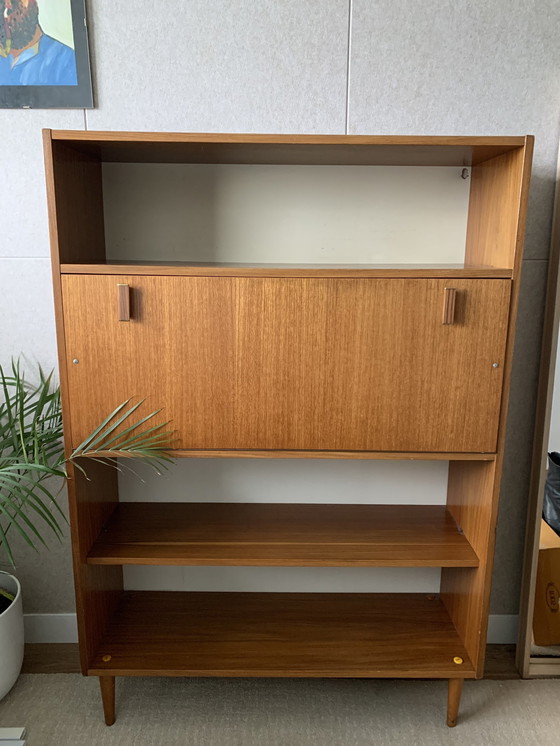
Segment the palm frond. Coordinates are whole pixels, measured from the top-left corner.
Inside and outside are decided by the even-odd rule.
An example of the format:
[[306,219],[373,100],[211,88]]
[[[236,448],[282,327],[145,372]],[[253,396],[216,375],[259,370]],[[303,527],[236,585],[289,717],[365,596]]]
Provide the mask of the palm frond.
[[130,403],[129,399],[120,405],[102,422],[100,426],[73,451],[69,458],[75,464],[77,459],[92,458],[114,465],[114,459],[140,459],[161,473],[173,461],[168,452],[173,433],[165,429],[169,421],[147,428],[143,427],[162,411],[156,410],[122,428],[145,401],[142,400],[126,409]]
[[148,426],[160,412],[159,409],[134,421],[134,416],[145,400],[132,405],[129,399],[121,404],[65,459],[62,439],[62,423],[60,389],[54,382],[53,372],[47,373],[38,367],[38,381],[30,382],[26,380],[18,360],[12,360],[11,372],[6,372],[0,365],[0,548],[12,566],[15,562],[11,536],[12,531],[34,550],[47,545],[45,532],[59,540],[63,535],[63,524],[68,521],[57,499],[68,476],[67,466],[69,462],[87,477],[87,459],[119,469],[131,470],[126,460],[143,460],[159,473],[167,468],[172,459],[168,451],[173,433],[165,429],[169,422]]

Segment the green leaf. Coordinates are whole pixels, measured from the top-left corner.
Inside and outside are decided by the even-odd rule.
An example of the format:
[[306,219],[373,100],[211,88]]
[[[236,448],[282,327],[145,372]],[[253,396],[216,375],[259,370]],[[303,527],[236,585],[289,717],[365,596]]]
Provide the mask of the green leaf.
[[123,418],[103,434],[103,438],[98,439],[104,450],[110,450],[109,446],[116,441],[120,441],[118,445],[121,450],[124,445],[137,439],[142,439],[148,433],[162,428],[169,424],[168,422],[160,424],[133,436],[130,439],[122,441],[121,439],[138,428],[158,414],[162,410],[156,410],[124,430],[110,438],[106,437],[112,434],[121,423]]
[[[130,400],[126,400],[113,411],[75,450],[74,453],[84,451],[89,448],[92,448],[97,441],[98,437],[111,421],[129,404]],[[133,406],[125,416],[123,419],[134,412],[142,403],[141,401]]]
[[[6,474],[0,474],[0,487],[4,493],[2,502],[0,502],[0,509],[4,506],[8,508],[12,507],[18,514],[25,506],[33,511],[38,513],[41,517],[52,529],[56,533],[61,531],[59,526],[54,517],[53,509],[46,506],[35,493],[33,489]],[[63,517],[65,517],[58,505],[54,496],[47,492],[54,509],[59,511]],[[32,487],[37,488],[39,485],[35,483]]]
[[[159,409],[134,421],[134,415],[145,400],[132,404],[128,400],[119,405],[66,459],[64,455],[60,390],[54,383],[54,372],[45,373],[40,366],[35,382],[27,381],[21,369],[19,360],[13,359],[10,375],[0,365],[0,548],[13,566],[14,562],[13,550],[9,540],[9,532],[13,530],[31,547],[46,546],[45,530],[60,540],[67,519],[57,500],[63,485],[69,477],[67,468],[70,463],[87,478],[87,459],[121,470],[135,471],[128,463],[141,460],[160,473],[172,460],[166,449],[173,434],[164,429],[169,423],[142,428],[160,413]],[[57,479],[61,486],[55,493],[51,488],[49,479]]]

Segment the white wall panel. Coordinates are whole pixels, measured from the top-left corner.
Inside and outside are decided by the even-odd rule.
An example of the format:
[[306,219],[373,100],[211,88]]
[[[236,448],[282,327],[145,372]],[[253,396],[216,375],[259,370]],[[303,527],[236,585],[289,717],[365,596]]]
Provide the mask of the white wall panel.
[[526,0],[426,0],[420,3],[415,0],[352,0],[352,24],[349,93],[349,133],[356,134],[524,135],[536,135],[535,161],[525,258],[547,259],[548,241],[560,120],[560,46],[557,39],[560,22],[560,3],[554,1]]
[[[46,196],[43,159],[42,128],[52,128],[83,129],[84,119],[83,110],[62,111],[52,110],[0,110],[0,257],[16,257],[29,258],[50,256]],[[0,277],[0,296],[4,280]]]
[[90,14],[98,108],[87,113],[88,129],[133,130],[271,132],[317,132],[344,133],[344,101],[346,88],[348,0],[260,0],[227,0],[156,3],[151,0],[90,2]]
[[0,258],[0,364],[7,365],[12,357],[21,357],[25,369],[32,370],[39,362],[47,371],[57,367],[56,337],[55,333],[51,267],[49,259],[34,259]]

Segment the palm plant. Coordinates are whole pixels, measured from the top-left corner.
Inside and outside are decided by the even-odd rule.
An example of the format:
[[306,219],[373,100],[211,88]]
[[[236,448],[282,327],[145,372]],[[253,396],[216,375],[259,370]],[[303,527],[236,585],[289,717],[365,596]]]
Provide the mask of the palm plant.
[[159,471],[166,468],[171,459],[166,450],[172,433],[165,430],[166,423],[142,429],[160,410],[154,411],[138,420],[132,418],[143,401],[131,405],[129,399],[120,405],[66,458],[62,441],[62,424],[60,388],[53,383],[53,373],[46,375],[39,367],[37,384],[28,382],[21,371],[19,361],[12,361],[11,374],[7,374],[0,365],[0,525],[0,553],[14,566],[14,556],[10,538],[14,532],[36,551],[40,545],[47,546],[45,535],[53,535],[60,540],[66,519],[57,499],[64,483],[68,478],[67,463],[71,463],[87,476],[87,458],[110,464],[118,468],[127,468],[120,459],[140,459]]

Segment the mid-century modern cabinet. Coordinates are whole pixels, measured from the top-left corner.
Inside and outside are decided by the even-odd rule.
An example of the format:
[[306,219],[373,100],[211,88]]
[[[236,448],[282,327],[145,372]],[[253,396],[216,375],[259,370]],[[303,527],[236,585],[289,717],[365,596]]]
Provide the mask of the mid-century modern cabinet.
[[[75,469],[69,492],[82,673],[100,677],[106,723],[115,721],[115,677],[136,675],[443,678],[449,680],[448,725],[455,725],[463,679],[482,677],[495,532],[532,145],[532,137],[402,137],[242,135],[45,131],[44,137],[66,449],[76,446],[108,413],[127,398],[138,397],[172,423],[176,457],[434,460],[449,462],[447,505],[396,505],[119,502],[116,471],[95,462],[88,467],[89,481]],[[441,568],[440,593],[234,593],[124,590],[124,565],[212,565],[282,567]],[[402,172],[419,181],[444,168],[467,180],[464,240],[457,263],[429,263],[421,250],[413,264],[392,262],[386,249],[392,235],[375,230],[367,181],[375,178],[379,196],[387,197],[382,184]],[[348,247],[349,262],[293,262],[293,244],[304,246],[330,220],[333,232],[344,218],[341,203],[322,199],[321,182],[339,183],[352,195],[350,226],[332,240]],[[158,226],[145,216],[159,193],[144,202],[133,195],[157,178],[156,164],[166,164],[178,185],[190,173],[189,205],[163,194]],[[266,247],[286,229],[282,205],[315,173],[318,187],[299,193],[298,216],[284,254],[271,259]],[[208,235],[219,235],[220,247],[260,241],[263,255],[204,253],[201,224]],[[183,253],[167,227],[182,220],[191,245]],[[254,189],[254,215],[236,203],[242,189]],[[382,263],[353,261],[356,242]],[[115,239],[115,216],[131,229]],[[419,187],[415,221],[422,219],[423,189]],[[407,240],[412,254],[416,243],[414,225]],[[363,221],[359,241],[351,232]],[[265,173],[267,188],[254,184]],[[118,178],[129,167],[129,182]]]

